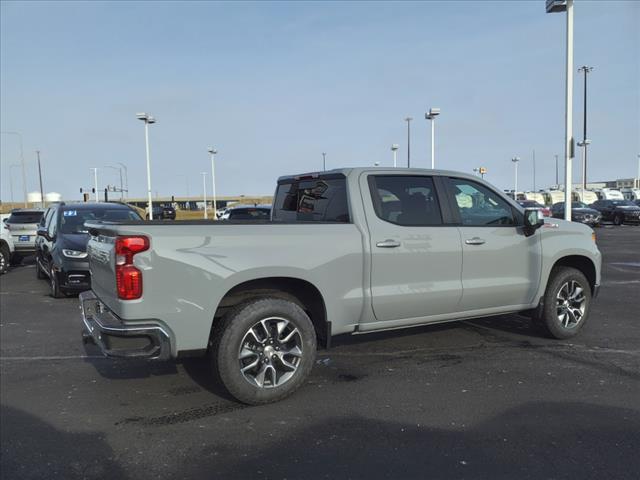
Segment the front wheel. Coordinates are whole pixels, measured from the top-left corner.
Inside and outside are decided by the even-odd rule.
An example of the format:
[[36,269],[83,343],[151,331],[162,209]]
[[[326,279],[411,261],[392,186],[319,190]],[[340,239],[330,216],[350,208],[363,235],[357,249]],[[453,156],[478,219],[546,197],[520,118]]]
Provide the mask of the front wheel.
[[59,281],[58,276],[52,265],[49,272],[50,286],[50,293],[51,297],[56,298],[61,298],[64,296],[60,289]]
[[591,287],[584,274],[575,268],[567,267],[554,268],[551,274],[544,298],[544,306],[541,318],[538,319],[551,337],[558,339],[565,339],[575,336],[583,327],[589,316],[591,299]]
[[618,214],[614,216],[613,221],[614,225],[618,226],[623,224],[624,223],[624,219],[622,215],[620,214]]
[[0,245],[0,274],[4,274],[9,270],[11,254],[8,245]]
[[214,370],[228,392],[241,402],[253,405],[271,403],[282,399],[291,394],[302,385],[312,369],[316,352],[316,336],[312,322],[302,308],[295,303],[284,299],[268,297],[248,301],[232,309],[213,330],[211,354]]

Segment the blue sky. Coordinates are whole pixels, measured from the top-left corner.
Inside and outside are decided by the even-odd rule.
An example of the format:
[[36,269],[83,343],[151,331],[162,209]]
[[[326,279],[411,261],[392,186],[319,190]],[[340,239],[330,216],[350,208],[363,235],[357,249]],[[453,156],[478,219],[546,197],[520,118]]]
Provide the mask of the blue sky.
[[[152,183],[159,195],[184,195],[188,178],[191,195],[202,191],[200,172],[208,170],[207,146],[218,147],[218,194],[271,194],[279,175],[321,169],[323,150],[329,167],[392,164],[391,143],[400,143],[399,159],[406,162],[406,115],[412,116],[412,166],[430,166],[429,126],[423,115],[430,105],[443,109],[436,125],[436,167],[467,171],[482,165],[488,169],[487,179],[502,188],[512,187],[512,155],[521,156],[520,185],[532,189],[531,156],[536,149],[538,188],[555,182],[555,154],[562,156],[564,129],[564,14],[545,15],[543,0],[505,2],[245,2],[1,2],[0,119],[2,129],[22,132],[28,164],[28,191],[37,190],[34,149],[42,150],[45,190],[61,192],[66,200],[79,198],[78,188],[91,186],[90,167],[124,162],[128,167],[131,196],[142,196],[146,190],[143,126],[134,113],[147,110],[159,119],[151,128]],[[585,63],[596,67],[589,78],[590,180],[635,176],[640,147],[640,2],[575,1],[575,67]],[[1,148],[2,200],[9,200],[9,164],[18,161],[16,137],[3,135]],[[576,72],[574,108],[576,138],[581,137],[582,83]],[[117,171],[102,170],[99,183],[117,183]],[[21,199],[18,170],[13,168],[14,196]],[[573,171],[578,180],[579,160]]]

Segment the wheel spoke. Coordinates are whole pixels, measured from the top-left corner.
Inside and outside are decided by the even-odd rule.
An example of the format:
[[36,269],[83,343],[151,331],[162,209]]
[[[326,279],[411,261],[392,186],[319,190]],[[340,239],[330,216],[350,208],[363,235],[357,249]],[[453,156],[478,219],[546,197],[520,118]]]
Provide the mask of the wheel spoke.
[[281,343],[288,343],[297,333],[298,335],[298,329],[296,328],[294,328],[286,337],[280,340]]
[[248,358],[252,356],[258,356],[258,353],[248,348],[244,347],[243,347],[239,354],[238,359],[241,360]]
[[248,330],[247,335],[251,335],[257,344],[264,344],[266,340],[262,339],[259,337],[254,329],[254,327],[253,327]]
[[297,357],[301,357],[302,355],[302,351],[297,345],[288,350],[284,350],[279,353],[282,355],[291,355]]
[[255,361],[241,368],[241,372],[244,373],[256,367],[259,363],[259,359],[258,357]]

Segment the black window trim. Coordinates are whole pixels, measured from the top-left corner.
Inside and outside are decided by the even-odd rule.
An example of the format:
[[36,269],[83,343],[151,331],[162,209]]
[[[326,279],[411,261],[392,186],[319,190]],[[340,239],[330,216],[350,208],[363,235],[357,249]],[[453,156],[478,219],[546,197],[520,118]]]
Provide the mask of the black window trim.
[[[468,178],[462,177],[448,176],[446,177],[442,176],[441,178],[447,192],[447,201],[453,217],[455,226],[463,227],[498,228],[513,228],[522,227],[524,224],[524,215],[516,208],[512,204],[507,196],[484,184]],[[474,184],[482,186],[495,194],[504,200],[511,209],[515,224],[511,225],[505,225],[501,224],[495,225],[467,225],[463,224],[459,212],[455,196],[454,188],[452,184],[452,180],[460,180],[470,182]]]
[[[351,202],[350,187],[346,176],[341,173],[333,173],[329,174],[323,174],[315,176],[308,175],[308,179],[306,175],[281,177],[278,181],[276,189],[273,198],[273,203],[271,209],[271,221],[275,223],[292,223],[321,224],[342,224],[346,225],[354,223],[354,217]],[[344,180],[345,192],[349,221],[345,222],[332,220],[312,221],[287,221],[278,219],[274,219],[274,213],[277,211],[275,202],[279,188],[284,185],[291,185],[297,181],[306,180],[323,180],[321,179],[333,180],[337,179]]]
[[[377,218],[384,222],[403,228],[432,228],[449,227],[453,226],[453,220],[441,180],[441,176],[435,175],[412,174],[376,173],[367,175],[367,181],[369,188],[369,192],[372,202],[374,212]],[[433,184],[435,193],[439,204],[442,222],[435,225],[405,225],[390,221],[381,217],[378,212],[381,211],[381,200],[377,194],[376,177],[412,177],[410,178],[422,177],[431,179]]]

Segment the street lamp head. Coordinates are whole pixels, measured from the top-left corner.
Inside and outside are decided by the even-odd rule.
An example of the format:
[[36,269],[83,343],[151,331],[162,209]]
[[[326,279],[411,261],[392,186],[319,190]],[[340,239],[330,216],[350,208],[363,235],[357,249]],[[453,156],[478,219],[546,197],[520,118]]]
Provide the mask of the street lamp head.
[[217,149],[213,148],[214,147],[209,147],[208,149],[208,153],[212,154],[214,155],[218,153]]
[[585,141],[581,141],[577,142],[577,145],[581,147],[583,147],[591,144],[591,141],[588,139],[583,140]]
[[407,117],[406,116],[405,121],[409,122],[413,120],[413,118],[411,117]]
[[155,118],[152,116],[144,112],[136,113],[136,117],[140,120],[146,122],[144,123],[152,124],[156,122]]
[[399,149],[399,145],[397,144],[392,144],[391,149],[393,151],[397,151]]
[[514,157],[510,160],[515,163],[519,162],[520,161],[520,157],[514,156],[516,157]]
[[549,13],[553,13],[562,12],[566,11],[567,7],[567,0],[546,0],[546,12]]
[[582,71],[588,73],[592,71],[594,67],[584,65],[579,68],[578,67],[578,71]]
[[437,116],[440,114],[440,108],[435,107],[431,107],[433,108],[430,108],[428,113],[425,113],[425,119],[432,120]]

